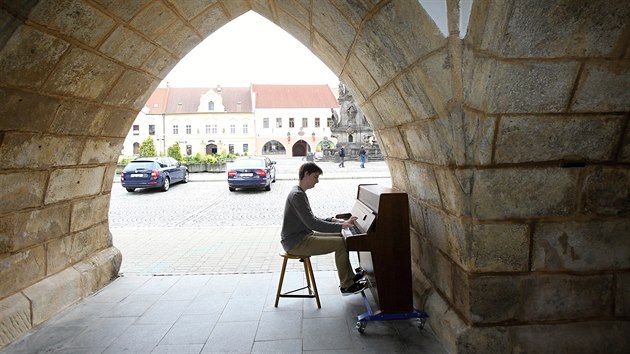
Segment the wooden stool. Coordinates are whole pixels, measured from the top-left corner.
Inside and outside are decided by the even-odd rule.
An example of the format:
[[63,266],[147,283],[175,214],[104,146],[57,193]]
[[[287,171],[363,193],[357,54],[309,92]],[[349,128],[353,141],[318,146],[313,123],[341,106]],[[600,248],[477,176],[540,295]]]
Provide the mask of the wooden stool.
[[[283,263],[278,286],[275,303],[275,307],[278,307],[279,299],[281,297],[311,298],[315,298],[319,309],[321,306],[316,284],[312,267],[310,260],[310,256],[293,255],[288,253],[280,253],[280,255],[283,259]],[[303,262],[307,285],[307,286],[283,293],[282,292],[282,287],[284,279],[287,263],[289,259],[297,259]],[[308,289],[308,294],[293,294],[293,293],[304,289]]]

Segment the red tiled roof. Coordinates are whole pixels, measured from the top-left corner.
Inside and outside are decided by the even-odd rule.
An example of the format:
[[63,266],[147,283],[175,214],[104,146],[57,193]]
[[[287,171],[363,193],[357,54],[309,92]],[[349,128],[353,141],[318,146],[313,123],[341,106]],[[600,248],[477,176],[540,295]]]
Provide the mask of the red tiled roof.
[[178,113],[194,113],[198,111],[201,96],[210,90],[221,95],[225,111],[230,112],[253,112],[251,96],[249,87],[233,87],[211,88],[167,88],[157,88],[147,101],[146,105],[149,109],[149,114],[160,114],[165,113],[169,114]]
[[339,105],[329,86],[325,85],[267,85],[253,84],[252,89],[255,96],[255,108],[338,108]]

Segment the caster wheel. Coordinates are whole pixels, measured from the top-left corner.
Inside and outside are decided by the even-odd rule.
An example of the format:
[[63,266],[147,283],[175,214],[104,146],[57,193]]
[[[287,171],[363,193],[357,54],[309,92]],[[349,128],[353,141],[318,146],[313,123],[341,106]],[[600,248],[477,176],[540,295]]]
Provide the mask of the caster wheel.
[[365,331],[366,325],[367,327],[367,322],[365,321],[359,321],[356,323],[356,327],[359,333],[364,333]]
[[426,322],[426,318],[419,318],[417,321],[417,325],[419,330],[422,330],[424,327]]

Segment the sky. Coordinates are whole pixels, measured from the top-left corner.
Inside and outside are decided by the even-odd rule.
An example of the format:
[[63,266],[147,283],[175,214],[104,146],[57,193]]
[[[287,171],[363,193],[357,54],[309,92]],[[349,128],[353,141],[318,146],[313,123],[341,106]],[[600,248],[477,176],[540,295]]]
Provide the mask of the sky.
[[219,85],[226,87],[244,87],[253,84],[326,84],[336,87],[339,82],[337,76],[299,41],[271,22],[254,12],[250,11],[228,23],[207,38],[185,56],[164,79],[160,86],[164,87],[168,81],[170,87],[212,87]]

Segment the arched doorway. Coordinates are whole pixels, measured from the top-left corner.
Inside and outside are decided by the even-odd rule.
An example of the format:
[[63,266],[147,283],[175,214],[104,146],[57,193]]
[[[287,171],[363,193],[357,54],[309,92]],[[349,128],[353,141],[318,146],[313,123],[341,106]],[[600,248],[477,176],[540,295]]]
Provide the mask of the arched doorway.
[[218,149],[217,145],[213,143],[209,143],[208,145],[207,143],[205,150],[207,155],[217,154],[218,153]]
[[292,147],[292,156],[306,156],[309,151],[310,153],[310,147],[308,143],[307,143],[303,140],[298,140]]
[[261,151],[263,155],[283,155],[287,154],[285,146],[280,142],[276,140],[271,140],[264,144]]

